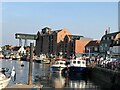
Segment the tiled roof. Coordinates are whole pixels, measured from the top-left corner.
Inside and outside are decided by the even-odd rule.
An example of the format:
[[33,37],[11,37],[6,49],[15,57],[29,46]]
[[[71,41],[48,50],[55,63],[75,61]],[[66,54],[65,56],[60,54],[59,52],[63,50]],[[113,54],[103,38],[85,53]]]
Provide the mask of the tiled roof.
[[115,37],[119,32],[120,34],[120,31],[112,33],[110,33],[103,35],[104,36],[100,39],[103,40],[104,37],[108,37],[113,36]]
[[116,40],[120,39],[120,31],[116,36],[114,40]]
[[94,40],[96,41],[91,41],[85,46],[99,46],[100,42],[99,40]]

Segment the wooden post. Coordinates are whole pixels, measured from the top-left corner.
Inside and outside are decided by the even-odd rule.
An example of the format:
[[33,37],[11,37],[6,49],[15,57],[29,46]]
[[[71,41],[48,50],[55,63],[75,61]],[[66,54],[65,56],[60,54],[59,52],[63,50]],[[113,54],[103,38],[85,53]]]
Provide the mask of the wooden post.
[[32,83],[32,68],[33,56],[33,43],[30,43],[30,57],[29,66],[28,79],[28,85],[31,85]]

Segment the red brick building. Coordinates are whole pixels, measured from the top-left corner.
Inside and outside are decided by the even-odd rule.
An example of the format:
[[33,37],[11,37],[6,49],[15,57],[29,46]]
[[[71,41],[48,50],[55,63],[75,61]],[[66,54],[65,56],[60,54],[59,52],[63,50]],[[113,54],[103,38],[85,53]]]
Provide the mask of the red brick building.
[[76,56],[79,56],[83,54],[84,54],[86,44],[91,40],[90,38],[86,38],[82,36],[74,35],[67,35],[66,37],[65,35],[64,41],[64,45],[63,52],[65,56],[66,54],[69,58],[69,56],[74,56],[72,55]]
[[51,31],[51,29],[47,27],[45,27],[45,29],[44,27],[40,33],[38,30],[36,42],[36,47],[35,51],[36,55],[45,54],[49,53],[50,54],[59,54],[57,53],[61,52],[61,47],[63,40],[64,42],[64,38],[66,35],[70,35],[70,32],[67,31],[67,29],[63,29],[59,30]]
[[68,57],[74,55],[80,54],[84,54],[85,49],[85,45],[91,40],[90,38],[86,38],[82,36],[75,35],[71,35],[71,33],[66,29],[57,30],[51,31],[51,29],[47,27],[46,27],[42,29],[42,31],[37,33],[36,46],[35,51],[36,55],[45,54],[54,54],[59,55],[60,52],[62,52],[63,56]]

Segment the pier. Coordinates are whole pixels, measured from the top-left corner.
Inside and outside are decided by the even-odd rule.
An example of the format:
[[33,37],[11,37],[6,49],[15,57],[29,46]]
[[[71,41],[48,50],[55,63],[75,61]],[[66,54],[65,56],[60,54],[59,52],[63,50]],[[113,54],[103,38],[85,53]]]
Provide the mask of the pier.
[[22,90],[20,89],[25,90],[39,90],[44,86],[42,85],[31,85],[21,84],[17,84],[10,87],[7,87],[1,90]]
[[119,84],[120,80],[120,71],[117,71],[109,69],[98,67],[97,66],[93,68],[90,68],[91,78],[97,83],[101,84],[103,87],[103,88],[107,88],[105,89],[110,88],[111,88],[115,90],[118,90],[120,87],[120,82]]

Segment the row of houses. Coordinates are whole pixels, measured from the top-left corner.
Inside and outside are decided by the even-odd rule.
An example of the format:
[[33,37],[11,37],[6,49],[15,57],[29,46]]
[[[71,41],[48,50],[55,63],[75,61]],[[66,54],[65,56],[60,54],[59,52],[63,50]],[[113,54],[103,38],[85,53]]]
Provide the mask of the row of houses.
[[[52,31],[50,28],[47,27],[43,28],[41,32],[39,32],[38,30],[36,42],[35,53],[36,55],[45,54],[50,53],[48,54],[53,54],[58,55],[62,54],[64,57],[77,56],[81,55],[85,53],[85,50],[86,52],[88,51],[84,49],[86,48],[85,47],[89,42],[93,40],[92,38],[88,38],[83,36],[76,35],[72,35],[67,29],[56,30]],[[98,42],[99,44],[99,41],[95,41],[93,42]],[[96,52],[98,52],[97,50]]]
[[[87,55],[91,56],[104,55],[112,52],[112,53],[116,54],[120,54],[120,48],[119,50],[120,44],[120,31],[112,33],[107,33],[107,30],[105,34],[105,35],[102,36],[101,40],[93,40],[92,38],[88,38],[83,36],[77,35],[72,35],[67,29],[53,30],[52,32],[51,28],[47,27],[46,27],[42,29],[40,33],[38,30],[37,36],[35,50],[35,54],[37,55],[44,54],[48,54],[63,55],[65,57],[76,56]],[[118,51],[115,51],[116,50]]]
[[120,55],[120,31],[112,33],[107,33],[104,35],[103,36],[101,39],[99,47],[101,55],[102,54],[103,55],[110,54],[118,56]]
[[[62,55],[67,58],[73,56],[80,56],[84,55],[91,56],[99,56],[97,55],[106,56],[108,54],[110,54],[118,56],[120,55],[120,31],[112,33],[106,31],[105,35],[102,36],[101,40],[93,40],[92,38],[88,38],[81,35],[73,35],[66,29],[54,30],[50,30],[52,29],[48,27],[44,27],[41,31],[38,31],[36,40],[36,44],[34,50],[35,55],[39,56],[40,54],[44,54],[49,55],[47,54],[58,55]],[[1,54],[3,50],[4,51],[4,55],[6,55],[12,52],[16,53],[17,51],[19,54],[25,49],[24,55],[27,51],[29,54],[30,50],[30,47],[26,47],[12,46],[6,46],[6,48],[1,48],[4,49],[0,51]],[[20,48],[22,48],[22,51],[21,50]]]

